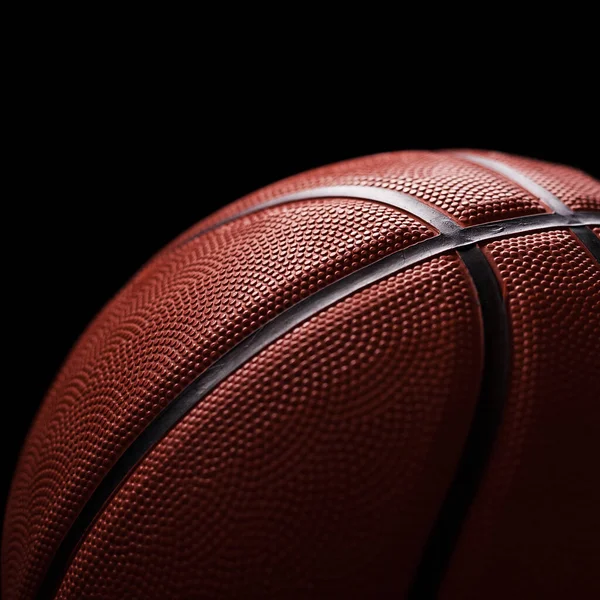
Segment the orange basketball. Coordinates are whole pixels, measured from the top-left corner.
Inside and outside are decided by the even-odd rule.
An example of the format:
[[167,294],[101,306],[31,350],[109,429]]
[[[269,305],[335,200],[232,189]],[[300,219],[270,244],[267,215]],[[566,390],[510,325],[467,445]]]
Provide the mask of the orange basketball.
[[2,597],[6,600],[297,598],[410,598],[475,599],[600,597],[600,392],[600,182],[572,168],[492,152],[448,151],[388,153],[339,163],[284,180],[228,206],[184,233],[144,266],[95,319],[73,349],[43,403],[22,451],[5,515],[2,548]]

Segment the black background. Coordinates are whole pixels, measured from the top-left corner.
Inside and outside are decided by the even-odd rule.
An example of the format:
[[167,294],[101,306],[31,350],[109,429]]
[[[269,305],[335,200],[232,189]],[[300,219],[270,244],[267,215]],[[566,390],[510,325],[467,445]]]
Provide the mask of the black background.
[[5,214],[4,294],[8,302],[4,324],[5,378],[8,383],[3,400],[4,472],[0,499],[4,499],[17,456],[28,425],[67,352],[92,317],[147,259],[177,234],[222,205],[275,180],[317,166],[357,156],[389,150],[461,147],[496,149],[574,165],[600,178],[598,153],[590,142],[597,136],[597,120],[594,111],[578,99],[569,103],[555,97],[553,104],[537,93],[497,96],[495,89],[453,98],[449,90],[442,98],[409,90],[399,93],[366,87],[366,97],[356,98],[348,86],[304,88],[271,86],[256,97],[256,89],[244,82],[230,95],[217,98],[211,85],[195,92],[174,85],[168,93],[157,91],[157,82],[138,90],[135,82],[128,87],[120,83],[108,88],[89,81],[63,89],[55,82],[24,95],[10,165],[15,186],[8,199],[9,208]]

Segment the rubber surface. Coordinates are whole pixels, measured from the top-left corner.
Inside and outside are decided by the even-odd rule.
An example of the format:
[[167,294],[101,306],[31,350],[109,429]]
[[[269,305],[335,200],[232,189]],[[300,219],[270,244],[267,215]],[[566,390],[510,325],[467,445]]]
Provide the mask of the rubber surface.
[[578,227],[572,227],[571,230],[586,247],[598,262],[600,262],[600,242],[589,227],[580,226]]
[[596,478],[599,444],[600,405],[598,401],[598,374],[600,370],[600,267],[569,231],[555,231],[527,235],[489,243],[485,249],[503,285],[511,321],[513,348],[511,387],[494,450],[476,501],[472,506],[453,556],[440,597],[444,599],[514,598],[594,598],[600,596],[600,581],[597,576],[600,555],[597,534],[600,529],[600,487]]
[[[40,594],[49,598],[62,577],[72,553],[84,533],[110,496],[149,449],[155,444],[210,391],[239,366],[293,327],[317,312],[371,283],[410,265],[454,248],[469,248],[475,240],[480,241],[505,235],[541,229],[560,224],[568,224],[570,220],[558,215],[537,215],[504,222],[501,226],[475,226],[461,230],[453,228],[449,229],[452,233],[427,239],[411,246],[405,251],[395,253],[342,279],[311,295],[287,310],[281,319],[274,318],[253,335],[243,344],[228,352],[163,410],[144,430],[119,458],[94,491],[73,523],[54,556]],[[428,574],[424,579],[430,587],[436,579]],[[473,477],[469,483],[474,494],[477,478]],[[469,497],[464,495],[464,511],[468,507]],[[435,568],[424,566],[422,571],[427,574]],[[460,523],[456,523],[454,528],[457,533]],[[445,564],[445,560],[438,560],[439,565]],[[497,386],[492,380],[488,385]],[[480,433],[475,432],[475,437],[481,437]],[[452,544],[447,544],[447,551]]]
[[466,267],[476,289],[482,320],[483,348],[483,363],[479,397],[473,414],[466,439],[452,480],[428,538],[410,587],[408,597],[416,599],[435,597],[445,575],[455,546],[459,538],[464,521],[476,496],[494,444],[498,427],[502,421],[508,386],[511,357],[511,344],[508,320],[500,286],[496,277],[486,258],[478,247],[474,246],[459,251],[459,255]]
[[454,471],[479,390],[480,355],[481,330],[474,286],[456,255],[433,259],[374,285],[333,306],[282,337],[219,386],[155,447],[117,494],[84,541],[57,596],[61,599],[100,597],[143,598],[332,598],[390,597],[405,590],[432,520]]
[[494,160],[514,169],[557,198],[570,209],[574,211],[600,211],[600,183],[592,177],[581,171],[572,167],[516,156],[498,152],[484,151],[479,150],[474,153],[482,158]]
[[62,540],[89,497],[122,452],[169,402],[220,356],[283,310],[357,268],[433,235],[433,231],[395,209],[367,201],[340,199],[328,199],[277,207],[230,224],[199,238],[182,249],[172,249],[147,265],[99,315],[75,347],[36,418],[21,457],[10,496],[5,520],[2,556],[3,598],[32,598]]
[[[73,351],[44,404],[26,444],[12,490],[3,534],[2,593],[8,599],[52,598],[58,586],[63,597],[169,597],[211,597],[248,592],[247,597],[320,597],[336,592],[351,597],[405,593],[424,572],[446,597],[511,596],[512,592],[553,597],[597,591],[587,574],[600,565],[587,529],[598,529],[590,508],[600,500],[589,457],[600,451],[588,433],[600,424],[593,402],[593,374],[598,372],[598,237],[600,184],[585,175],[564,167],[482,151],[483,165],[451,153],[416,152],[379,155],[327,167],[271,186],[217,213],[178,238],[145,267],[93,323]],[[454,253],[457,249],[472,269],[479,243],[501,284],[513,340],[505,414],[473,448],[469,441],[491,384],[489,331],[500,319],[485,317],[487,286],[473,280]],[[336,385],[359,407],[377,393],[389,419],[366,421],[339,447],[325,399],[344,409]],[[224,461],[229,451],[220,434],[242,440],[233,463],[203,471],[204,432],[209,423],[217,424],[212,440]],[[466,460],[471,485],[439,533]],[[302,448],[300,440],[320,423],[328,433],[328,445]],[[235,396],[238,419],[230,420],[227,405],[235,390],[219,396],[231,383],[258,396]],[[427,370],[447,365],[456,384],[465,386],[460,393]],[[292,356],[303,340],[293,336],[317,322],[297,364]],[[289,462],[290,477],[300,488],[279,489],[275,483]],[[228,494],[224,503],[211,496],[222,471]],[[482,447],[491,460],[474,469],[471,460]],[[396,454],[377,445],[389,444],[410,462],[398,471]],[[275,460],[277,477],[265,476],[274,489],[257,483]],[[252,405],[260,416],[245,425],[244,411]],[[195,578],[197,569],[213,577],[203,588]],[[258,462],[254,436],[268,443]],[[418,440],[431,447],[423,454],[410,454]],[[389,339],[407,352],[399,356],[382,341]],[[275,402],[274,384],[285,393],[288,402]],[[339,448],[360,463],[353,467],[340,457]],[[424,429],[390,440],[420,422]],[[445,558],[435,566],[427,556],[439,556],[445,544]],[[232,558],[233,547],[246,548],[250,554]],[[355,494],[342,484],[346,475],[354,482]],[[462,344],[470,348],[463,362],[457,348]],[[570,376],[584,387],[562,385]],[[160,472],[168,455],[172,471]],[[342,341],[345,357],[332,352]],[[563,440],[554,452],[548,440]],[[320,555],[319,566],[306,558]],[[417,211],[420,220],[401,211]],[[372,318],[372,332],[362,319]],[[210,513],[193,513],[213,505]]]
[[197,229],[201,229],[242,212],[251,207],[277,197],[310,188],[339,185],[356,185],[366,187],[377,187],[397,191],[411,196],[444,212],[454,220],[465,226],[532,214],[547,212],[543,204],[531,194],[503,177],[477,165],[462,160],[447,153],[419,151],[380,154],[346,161],[316,169],[283,180],[229,205],[198,224]]

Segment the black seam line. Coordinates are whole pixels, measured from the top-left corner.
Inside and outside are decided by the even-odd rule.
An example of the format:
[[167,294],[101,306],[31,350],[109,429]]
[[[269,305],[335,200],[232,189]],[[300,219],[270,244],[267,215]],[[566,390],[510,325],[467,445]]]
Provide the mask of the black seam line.
[[[553,209],[556,213],[567,216],[578,214],[582,214],[573,211],[567,206],[556,196],[546,189],[533,181],[516,169],[496,160],[467,153],[457,153],[457,155],[465,160],[478,164],[503,176],[509,180],[519,185],[524,189],[540,199],[544,203]],[[571,230],[572,232],[591,253],[600,264],[600,244],[597,237],[588,228],[574,225]]]
[[516,227],[525,219],[531,219],[540,220],[540,224],[544,223],[548,226],[561,226],[595,225],[600,218],[600,212],[570,212],[560,217],[569,217],[569,222],[557,219],[555,225],[551,224],[549,217],[556,217],[556,214],[546,213],[514,218],[466,227],[458,225],[440,211],[408,195],[388,189],[356,185],[358,186],[334,186],[315,188],[291,194],[287,194],[245,210],[199,231],[178,243],[177,247],[181,247],[203,235],[244,217],[278,206],[303,200],[330,198],[350,198],[375,201],[397,208],[414,216],[436,228],[440,233],[448,235],[455,235],[460,231],[474,231],[475,237],[480,228],[514,223]]
[[499,282],[483,251],[477,246],[459,249],[458,253],[468,271],[476,289],[483,326],[484,346],[480,389],[468,433],[452,480],[428,538],[408,594],[409,599],[424,599],[435,598],[442,583],[470,507],[474,500],[490,457],[498,429],[502,419],[503,410],[508,391],[511,356],[511,347],[507,312]]
[[441,233],[450,233],[462,228],[447,215],[439,210],[409,195],[390,189],[372,186],[356,185],[338,185],[312,188],[280,196],[240,212],[204,229],[181,241],[177,246],[182,246],[204,234],[244,217],[281,205],[304,200],[331,198],[350,198],[362,200],[369,200],[395,207],[433,226]]
[[579,239],[583,245],[587,248],[598,263],[600,264],[600,239],[596,236],[592,230],[584,226],[575,226],[570,229]]
[[67,568],[72,554],[104,505],[146,453],[178,422],[197,404],[228,376],[266,347],[306,320],[356,292],[404,269],[444,253],[465,248],[479,242],[488,242],[515,234],[536,232],[545,229],[570,227],[573,223],[600,225],[600,212],[589,217],[565,217],[560,215],[544,214],[454,230],[452,234],[441,234],[418,243],[406,249],[387,256],[348,275],[309,296],[275,317],[220,358],[194,381],[161,412],[148,425],[123,453],[91,495],[62,541],[53,558],[38,592],[38,599],[51,599]]
[[457,153],[457,155],[470,162],[476,163],[502,175],[509,180],[517,184],[527,191],[538,198],[545,204],[558,214],[565,215],[569,215],[573,212],[556,196],[523,174],[518,170],[496,160],[480,156],[467,153]]
[[[470,274],[478,294],[483,325],[484,339],[484,362],[480,391],[474,414],[453,480],[448,490],[427,540],[408,593],[408,599],[435,599],[438,594],[448,569],[471,505],[475,500],[479,486],[492,452],[498,429],[502,421],[503,407],[508,393],[510,368],[512,360],[509,319],[500,284],[483,251],[477,245],[457,250]],[[482,165],[502,175],[538,197],[565,219],[571,219],[576,213],[564,205],[561,200],[519,172],[499,162],[461,153],[462,158]],[[600,242],[591,229],[583,225],[570,226],[571,231],[600,263]]]

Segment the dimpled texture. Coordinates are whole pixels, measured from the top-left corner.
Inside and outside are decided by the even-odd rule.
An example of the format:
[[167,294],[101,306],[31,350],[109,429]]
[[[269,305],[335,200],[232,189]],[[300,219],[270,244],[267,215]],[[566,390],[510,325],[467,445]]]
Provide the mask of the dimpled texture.
[[486,251],[502,281],[509,311],[514,349],[511,384],[503,419],[490,462],[455,551],[441,596],[445,599],[568,598],[600,598],[600,545],[600,489],[597,478],[600,449],[600,385],[600,267],[569,231],[550,231],[488,243]]
[[314,187],[340,185],[356,185],[380,187],[399,191],[410,195],[436,207],[463,225],[472,225],[514,217],[546,212],[544,206],[534,197],[519,186],[481,166],[467,162],[451,154],[418,151],[381,154],[347,161],[319,168],[269,186],[226,207],[199,224],[199,229],[210,226],[222,220],[280,195]]
[[478,154],[503,163],[518,170],[524,175],[553,194],[572,210],[577,211],[600,211],[600,182],[582,171],[568,166],[550,163],[532,159],[513,156],[497,152],[472,151],[473,154]]
[[3,597],[7,600],[31,599],[58,544],[92,490],[128,444],[162,408],[196,376],[232,346],[282,310],[342,276],[381,257],[433,235],[428,228],[393,208],[366,201],[330,198],[274,208],[236,221],[152,260],[102,312],[75,347],[44,402],[29,435],[17,469],[6,514],[2,553]]
[[470,421],[479,388],[482,335],[475,289],[459,258],[449,254],[412,268],[352,295],[291,331],[237,371],[204,399],[146,456],[97,521],[76,556],[57,595],[62,600],[97,598],[348,598],[401,597],[454,470]]
[[[402,597],[454,472],[471,416],[481,373],[481,329],[472,285],[454,254],[435,258],[349,297],[281,338],[228,378],[159,442],[124,481],[83,538],[59,591],[62,598],[211,597]],[[519,186],[491,171],[448,153],[404,152],[357,159],[295,177],[248,197],[194,227],[155,257],[96,319],[73,350],[36,418],[17,469],[5,520],[2,551],[2,597],[8,600],[31,600],[58,543],[91,492],[123,450],[188,383],[256,329],[298,301],[379,258],[436,235],[429,227],[396,210],[373,202],[346,199],[310,200],[264,210],[257,205],[281,193],[321,185],[376,185],[412,194],[465,225],[546,212],[546,207]],[[567,230],[500,240],[486,245],[508,302],[514,353],[507,410],[481,490],[476,496],[442,590],[444,598],[598,597],[598,504],[597,466],[598,446],[598,263]],[[551,173],[562,182],[551,190],[574,209],[597,209],[588,179],[558,174],[571,170],[495,155],[541,184]],[[219,227],[218,222],[250,206],[259,211]]]

